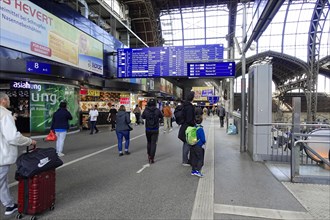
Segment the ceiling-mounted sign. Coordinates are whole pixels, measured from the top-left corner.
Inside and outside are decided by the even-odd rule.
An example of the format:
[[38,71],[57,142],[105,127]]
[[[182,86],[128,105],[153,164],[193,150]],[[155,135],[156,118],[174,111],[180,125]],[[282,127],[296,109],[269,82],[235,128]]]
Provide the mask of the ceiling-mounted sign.
[[218,102],[219,102],[219,96],[208,96],[208,100],[210,104],[214,104]]
[[49,74],[51,73],[51,65],[49,64],[37,62],[29,61],[27,61],[26,64],[26,72],[32,73]]
[[164,77],[187,77],[187,62],[199,62],[202,60],[206,61],[219,60],[223,59],[223,44],[216,44],[214,45],[204,45],[182,46],[161,47],[139,48],[134,49],[130,48],[122,48],[117,50],[117,78],[131,78]]
[[188,63],[188,77],[235,77],[235,62],[209,62],[203,63],[197,62],[195,63]]

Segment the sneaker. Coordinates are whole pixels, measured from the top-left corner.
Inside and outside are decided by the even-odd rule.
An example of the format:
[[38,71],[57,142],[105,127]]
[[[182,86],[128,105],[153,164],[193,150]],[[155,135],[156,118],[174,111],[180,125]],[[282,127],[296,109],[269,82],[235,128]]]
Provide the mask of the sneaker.
[[190,164],[186,163],[182,163],[183,166],[190,166]]
[[119,153],[119,156],[123,156],[124,155],[121,151],[121,153]]
[[194,169],[191,173],[191,175],[196,175],[196,171]]
[[205,176],[199,171],[195,171],[195,174],[193,174],[201,178]]
[[127,155],[130,155],[130,152],[129,151],[125,151],[126,156]]
[[62,157],[66,155],[60,152],[58,153],[57,153],[59,157]]
[[6,215],[10,215],[14,213],[14,212],[18,210],[18,208],[17,204],[15,204],[11,207],[6,207],[5,214]]

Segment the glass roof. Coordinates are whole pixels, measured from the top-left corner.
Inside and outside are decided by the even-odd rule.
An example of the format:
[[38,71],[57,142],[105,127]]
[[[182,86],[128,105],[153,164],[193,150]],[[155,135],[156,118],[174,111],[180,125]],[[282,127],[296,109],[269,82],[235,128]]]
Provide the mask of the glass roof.
[[[161,11],[160,18],[163,37],[165,41],[164,46],[200,45],[215,44],[223,44],[226,48],[227,44],[226,36],[228,32],[228,23],[229,11],[226,5],[218,5],[216,6],[196,7]],[[256,43],[256,49],[247,51],[246,56],[248,57],[262,52],[271,50],[293,56],[307,62],[308,46],[308,35],[311,22],[310,22],[315,6],[316,0],[285,0],[282,6],[275,16],[270,24]],[[319,56],[320,59],[330,55],[330,15],[327,16],[321,38]],[[236,28],[235,35],[240,43],[242,39],[243,6],[240,2],[237,7]],[[252,3],[246,3],[248,38],[252,33],[248,28],[252,22],[252,16],[255,9]],[[240,55],[235,50],[235,57],[239,59]],[[224,53],[224,59],[227,59],[227,53]],[[323,82],[318,85],[322,87]],[[325,80],[330,82],[330,79]]]
[[[188,45],[221,44],[227,45],[226,36],[228,32],[228,20],[229,12],[226,5],[219,5],[217,6],[198,7],[192,8],[186,8],[162,11],[160,17],[162,31],[165,42],[164,46],[169,45],[177,46]],[[307,62],[308,40],[308,34],[312,15],[315,5],[316,0],[294,0],[292,1],[286,0],[268,27],[261,36],[258,41],[256,50],[247,52],[247,57],[261,52],[270,50],[287,54],[298,58]],[[330,16],[328,16],[322,35],[320,50],[320,58],[330,55]],[[242,38],[243,8],[243,4],[238,4],[236,23],[236,36],[240,42]],[[249,26],[252,21],[252,16],[254,12],[253,3],[247,3],[247,25]],[[240,57],[237,53],[235,57]]]

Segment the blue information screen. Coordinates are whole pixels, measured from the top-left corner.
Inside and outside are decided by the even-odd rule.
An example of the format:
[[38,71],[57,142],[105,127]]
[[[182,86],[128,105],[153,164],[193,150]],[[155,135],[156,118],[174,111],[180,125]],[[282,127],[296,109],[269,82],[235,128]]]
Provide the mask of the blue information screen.
[[129,48],[122,48],[117,50],[118,65],[117,66],[117,78],[136,78],[159,77],[187,77],[187,63],[198,62],[202,61],[223,60],[223,44],[217,44],[215,45],[207,45],[185,46],[161,47],[139,48],[135,49]]
[[188,77],[235,77],[235,62],[208,62],[206,63],[188,63]]
[[29,61],[27,61],[26,64],[26,72],[35,73],[46,74],[50,74],[51,72],[51,65],[49,64],[37,62]]

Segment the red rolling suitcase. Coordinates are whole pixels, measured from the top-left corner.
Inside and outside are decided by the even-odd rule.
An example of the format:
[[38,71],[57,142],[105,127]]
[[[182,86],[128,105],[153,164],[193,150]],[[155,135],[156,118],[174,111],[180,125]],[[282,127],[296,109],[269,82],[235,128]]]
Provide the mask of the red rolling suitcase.
[[35,220],[36,216],[34,215],[41,213],[47,209],[52,210],[54,209],[55,201],[55,169],[50,169],[52,170],[45,171],[28,178],[18,177],[19,184],[18,185],[18,213],[16,217],[19,219],[23,217],[23,214],[32,215],[31,220]]

